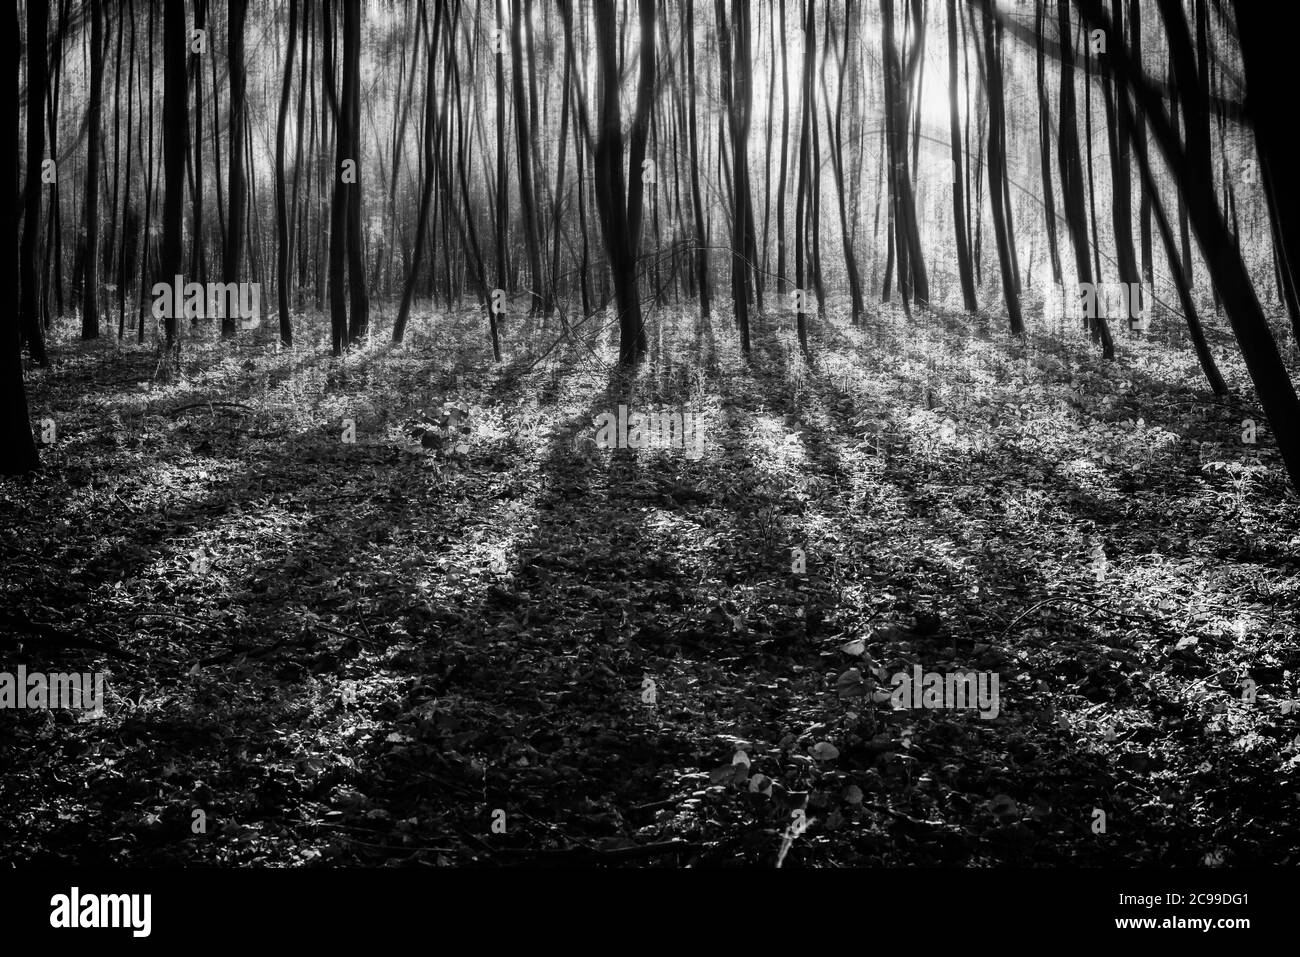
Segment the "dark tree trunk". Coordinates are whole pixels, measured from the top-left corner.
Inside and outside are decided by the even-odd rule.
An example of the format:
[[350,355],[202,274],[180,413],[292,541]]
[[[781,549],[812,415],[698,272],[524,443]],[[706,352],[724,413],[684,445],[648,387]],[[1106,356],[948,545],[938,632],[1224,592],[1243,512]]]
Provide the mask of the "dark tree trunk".
[[[246,196],[244,156],[245,141],[246,76],[244,60],[244,26],[248,0],[229,0],[229,58],[230,88],[228,134],[228,227],[223,263],[223,283],[236,283],[240,282],[241,262],[244,240],[244,223]],[[236,316],[222,316],[222,334],[226,337],[234,336],[237,328]]]
[[39,366],[47,363],[42,316],[38,248],[41,224],[42,164],[44,157],[44,111],[47,88],[47,51],[45,39],[48,25],[48,0],[27,0],[27,38],[39,38],[39,42],[29,42],[27,52],[26,178],[23,194],[24,215],[20,254],[20,330],[32,358]]
[[134,7],[133,0],[128,0],[126,18],[131,27],[131,39],[129,53],[127,96],[126,157],[122,206],[123,213],[122,236],[118,256],[118,307],[119,313],[118,340],[125,336],[125,310],[127,286],[135,271],[135,254],[138,247],[138,219],[135,215],[131,203],[132,161],[136,151],[131,148],[134,108],[134,86],[136,53]]
[[[185,161],[188,137],[188,87],[186,65],[187,36],[184,0],[166,0],[164,26],[164,80],[163,103],[164,151],[164,208],[160,275],[162,280],[169,283],[182,271],[183,255],[183,231],[182,226],[185,186]],[[170,309],[164,323],[168,348],[180,347],[176,336],[178,317]]]
[[[0,474],[11,475],[23,474],[39,468],[39,457],[33,437],[23,375],[19,313],[8,308],[0,317],[0,360],[3,364],[0,415]],[[0,271],[7,289],[13,289],[19,281],[18,227],[21,209],[19,185],[18,152],[15,147],[0,152],[0,182],[3,186],[7,221],[0,233]],[[19,125],[21,33],[16,4],[5,17],[5,25],[11,30],[9,75],[2,78],[8,94],[0,98],[0,128],[14,134],[13,144],[19,141]],[[44,46],[44,23],[39,32],[27,34],[40,37],[38,45]],[[29,0],[28,11],[30,17],[34,0]],[[33,97],[29,86],[29,108]]]
[[[1110,149],[1112,177],[1112,213],[1116,252],[1116,265],[1121,283],[1141,284],[1133,242],[1131,216],[1131,175],[1129,158],[1130,134],[1134,121],[1127,89],[1114,78],[1114,72],[1103,57],[1103,84],[1108,122],[1108,144]],[[1122,0],[1112,0],[1113,19],[1119,40],[1123,43]],[[1126,321],[1133,319],[1132,315],[1124,315]]]
[[[440,5],[435,10],[434,23],[427,58],[423,147],[423,180],[414,243],[414,251],[392,336],[394,342],[400,343],[403,339],[416,286],[425,246],[427,226],[431,210],[435,170],[435,162],[436,52],[441,18]],[[426,0],[420,0],[419,9],[420,22],[427,27]]]
[[285,138],[292,83],[293,64],[295,52],[298,0],[289,0],[289,24],[276,134],[276,185],[277,223],[277,284],[279,315],[279,327],[281,342],[286,346],[292,346],[292,323],[290,315],[291,253],[291,229],[285,179]]
[[83,276],[82,339],[94,339],[99,337],[99,183],[103,65],[103,0],[90,0],[91,18],[90,88],[88,110],[88,152],[85,195],[86,247]]
[[[963,188],[964,167],[957,97],[958,85],[957,54],[958,40],[957,33],[959,24],[954,0],[946,0],[948,24],[949,102],[950,141],[953,181],[953,206],[956,250],[965,312],[974,313],[978,309],[966,221]],[[1049,225],[1051,222],[1051,188],[1045,194],[1049,211]],[[1049,226],[1053,231],[1053,250],[1055,250],[1054,226]],[[1040,80],[1040,102],[1043,95]]]
[[1282,289],[1296,341],[1300,343],[1300,184],[1295,176],[1290,118],[1294,113],[1294,63],[1287,57],[1277,55],[1280,38],[1289,42],[1300,23],[1295,7],[1283,4],[1265,8],[1235,0],[1233,4],[1242,50],[1261,181],[1268,206]]
[[717,19],[721,70],[720,75],[724,105],[728,117],[732,148],[733,212],[730,262],[731,266],[733,310],[740,336],[742,353],[750,352],[748,273],[746,266],[746,153],[745,147],[748,137],[748,77],[741,75],[747,66],[740,63],[740,45],[746,41],[742,38],[743,20],[734,23],[736,35],[736,60],[732,58],[732,32],[727,23],[725,0],[716,0],[715,6]]
[[[860,322],[865,313],[861,281],[850,232],[847,208],[847,193],[844,169],[842,121],[844,96],[847,83],[852,21],[853,0],[845,0],[845,37],[838,70],[838,85],[835,110],[832,118],[829,97],[826,92],[824,69],[822,73],[823,97],[827,114],[827,126],[831,141],[831,156],[835,180],[846,272],[849,284],[853,323]],[[828,7],[825,45],[828,49],[834,30]]]
[[1044,42],[1046,6],[1041,2],[1036,5],[1035,18],[1036,64],[1036,86],[1038,99],[1040,160],[1046,227],[1053,281],[1058,285],[1062,283],[1062,272],[1057,233],[1055,194],[1051,170],[1051,135],[1050,112],[1046,81]]
[[982,0],[986,71],[990,114],[989,118],[988,163],[991,210],[1000,263],[1004,297],[1012,335],[1022,335],[1024,331],[1019,299],[1019,285],[1012,252],[1014,238],[1009,227],[1005,176],[1006,152],[1001,53],[996,42],[996,34],[990,0]]
[[[595,8],[595,40],[600,80],[600,105],[595,154],[595,191],[607,253],[610,262],[618,313],[620,334],[620,365],[631,366],[639,362],[646,351],[646,338],[641,316],[636,269],[635,251],[628,221],[627,191],[623,169],[623,141],[620,103],[619,62],[616,50],[616,26],[612,6],[598,3]],[[641,20],[649,19],[652,31],[655,0],[640,0]],[[638,90],[638,105],[642,99]]]
[[[1141,263],[1142,274],[1149,287],[1154,283],[1152,223],[1152,202],[1151,187],[1144,185],[1140,190],[1139,208]],[[1141,63],[1141,9],[1139,0],[1129,0],[1129,23],[1130,45],[1136,61]],[[1134,102],[1133,130],[1134,148],[1147,156],[1147,136],[1146,123],[1140,107]]]
[[[689,113],[688,128],[690,147],[690,174],[696,249],[694,258],[698,279],[700,311],[702,320],[707,321],[710,314],[709,258],[707,225],[703,211],[700,181],[700,161],[698,137],[698,112],[695,65],[693,18],[693,3],[684,4],[684,31],[683,42],[686,48],[687,80],[689,91]],[[782,204],[778,200],[778,221],[779,249],[784,249]],[[784,152],[782,162],[782,181],[784,178]]]
[[[1076,117],[1076,103],[1074,83],[1074,47],[1069,0],[1058,0],[1058,30],[1061,57],[1058,153],[1067,226],[1075,254],[1076,278],[1079,283],[1089,284],[1094,281],[1088,236],[1088,218],[1084,190],[1082,165]],[[1105,317],[1100,316],[1090,321],[1102,344],[1106,358],[1113,357],[1113,345]]]
[[347,193],[348,204],[347,233],[348,286],[350,300],[349,341],[364,337],[368,333],[369,304],[364,260],[362,198],[362,156],[360,132],[360,47],[361,15],[360,0],[344,0],[344,104],[340,110],[349,112],[348,137],[348,156],[355,161],[355,182],[350,184]]
[[[511,58],[513,103],[516,129],[515,134],[521,221],[524,243],[530,271],[530,312],[534,312],[544,307],[547,297],[544,292],[545,278],[541,268],[541,252],[531,156],[530,127],[524,64],[524,19],[520,0],[510,0],[511,28],[510,50]],[[632,170],[633,180],[639,180],[639,165]],[[496,106],[503,111],[506,105],[500,100]],[[536,70],[536,64],[529,62],[530,69]]]
[[344,179],[345,174],[352,178],[356,175],[355,166],[344,164],[356,158],[351,153],[352,114],[346,99],[349,84],[345,71],[343,87],[344,104],[338,106],[335,96],[334,58],[331,52],[337,41],[336,23],[329,0],[323,3],[324,52],[323,61],[325,100],[335,105],[336,118],[334,181],[329,229],[329,254],[328,293],[331,318],[332,353],[339,357],[349,344],[348,301],[345,285],[346,255],[350,190],[355,188],[355,183]]
[[[195,113],[193,150],[194,186],[192,199],[194,228],[191,262],[191,269],[201,283],[206,284],[208,277],[205,251],[203,217],[203,195],[204,191],[203,158],[203,57],[208,55],[192,51],[191,67],[195,90]],[[207,0],[195,0],[195,29],[202,30],[206,28],[206,16]]]
[[1172,276],[1198,360],[1211,388],[1216,395],[1225,395],[1228,390],[1207,343],[1192,295],[1192,288],[1187,279],[1187,274],[1178,252],[1168,218],[1157,194],[1145,142],[1135,140],[1135,152],[1144,186],[1144,194],[1153,200],[1157,223]]

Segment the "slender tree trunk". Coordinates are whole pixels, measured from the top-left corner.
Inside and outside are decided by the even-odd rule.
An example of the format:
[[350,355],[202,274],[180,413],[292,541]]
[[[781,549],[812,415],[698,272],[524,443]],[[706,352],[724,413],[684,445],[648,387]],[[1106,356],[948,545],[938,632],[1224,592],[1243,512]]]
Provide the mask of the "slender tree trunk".
[[90,0],[91,25],[90,85],[88,111],[88,153],[85,192],[86,253],[83,275],[82,339],[94,339],[99,337],[99,189],[103,63],[103,0]]
[[[146,282],[151,268],[156,267],[156,244],[152,238],[152,227],[156,183],[159,172],[156,160],[155,140],[154,105],[156,101],[155,88],[155,38],[157,17],[149,15],[148,50],[146,71],[149,78],[148,101],[148,146],[146,160],[145,187],[145,210],[141,241],[137,341],[142,345],[145,340],[149,307]],[[142,119],[145,110],[141,107]],[[144,91],[141,83],[142,96]]]
[[[693,2],[684,4],[684,31],[683,42],[686,48],[687,78],[690,105],[688,129],[690,148],[690,174],[696,249],[694,259],[698,276],[699,298],[701,319],[708,322],[711,307],[710,300],[708,232],[703,210],[699,169],[701,164],[698,137],[698,111],[695,64],[693,18]],[[778,235],[779,261],[783,264],[784,234],[782,204],[778,201]],[[782,162],[782,181],[784,177],[784,152]]]
[[508,197],[508,177],[505,118],[506,114],[505,70],[505,48],[498,37],[496,53],[496,131],[497,135],[496,200],[495,218],[496,228],[496,276],[497,288],[506,289],[512,288],[507,272],[508,268],[507,262],[509,234]]
[[1014,241],[1007,220],[1008,206],[1006,202],[1005,171],[1006,160],[1003,91],[1000,51],[996,43],[996,34],[990,0],[982,0],[985,59],[989,105],[988,169],[991,210],[1000,263],[1004,297],[1012,335],[1022,335],[1024,331],[1019,299],[1018,279],[1012,256],[1012,245]]
[[305,129],[305,108],[309,83],[309,66],[311,55],[309,44],[309,27],[312,17],[311,0],[304,0],[303,7],[301,41],[302,53],[299,80],[294,167],[291,205],[297,251],[298,295],[298,305],[300,309],[304,306],[304,293],[307,283],[307,231],[310,226],[310,214],[312,206],[311,177],[307,177],[307,201],[300,206],[299,195],[303,158],[303,149]]
[[360,51],[361,15],[360,0],[344,0],[344,37],[345,49],[344,68],[345,102],[341,110],[349,110],[348,155],[355,163],[355,182],[350,184],[347,193],[348,204],[347,229],[348,290],[350,299],[349,341],[365,338],[369,327],[369,303],[365,268],[362,199],[363,191],[360,109]]
[[[164,39],[164,96],[163,100],[164,140],[164,200],[161,269],[162,280],[169,283],[182,271],[183,255],[183,217],[185,182],[185,160],[188,136],[188,87],[186,65],[187,36],[184,0],[165,0]],[[176,336],[178,317],[170,309],[164,323],[168,348],[180,348]]]
[[[230,91],[228,130],[228,228],[223,263],[223,283],[239,283],[244,240],[244,218],[247,199],[244,173],[246,77],[244,59],[244,26],[248,0],[229,0],[229,35]],[[237,327],[235,316],[222,316],[222,336],[234,337]]]
[[[8,475],[23,474],[40,468],[39,455],[34,442],[24,382],[21,349],[20,313],[10,308],[0,314],[0,361],[3,365],[0,399],[0,443],[5,451],[0,457],[0,473]],[[18,150],[11,148],[0,152],[0,181],[3,185],[7,223],[0,233],[0,272],[6,288],[13,289],[19,283],[19,219],[22,207],[19,189]],[[3,81],[7,94],[0,98],[0,128],[11,132],[15,145],[19,140],[21,33],[16,3],[5,15],[4,23],[10,30],[10,61]],[[44,23],[39,31],[27,35],[39,37],[38,46],[44,47]],[[29,31],[31,31],[31,9],[35,0],[28,0]],[[34,97],[29,81],[29,116]],[[36,98],[38,117],[41,102]],[[39,162],[35,168],[39,183]],[[33,168],[29,165],[29,179]]]
[[41,224],[42,162],[44,158],[44,112],[47,88],[47,51],[45,39],[48,26],[48,0],[27,0],[26,34],[29,39],[27,54],[27,104],[25,184],[23,194],[24,215],[20,254],[20,325],[22,337],[34,362],[43,367],[47,362],[41,306],[41,291],[38,270],[38,248]]
[[1036,86],[1038,99],[1040,160],[1046,227],[1053,282],[1059,286],[1063,281],[1057,234],[1055,193],[1051,174],[1051,135],[1050,112],[1046,81],[1044,43],[1046,4],[1041,2],[1036,4],[1035,16],[1036,64]]
[[[1098,282],[1105,280],[1100,258],[1100,244],[1098,236],[1098,220],[1095,198],[1095,186],[1096,182],[1093,155],[1092,112],[1091,99],[1092,91],[1091,54],[1087,36],[1085,37],[1084,50],[1084,89],[1085,93],[1084,110],[1085,147],[1084,153],[1086,161],[1088,210],[1091,227],[1091,248],[1094,272]],[[1094,341],[1099,338],[1100,330],[1099,326],[1093,326]]]
[[[746,114],[749,94],[748,77],[742,75],[746,66],[740,63],[743,22],[735,22],[737,57],[733,63],[731,30],[727,23],[725,0],[716,0],[715,7],[717,19],[721,69],[720,74],[724,106],[728,116],[732,146],[732,177],[734,185],[731,249],[731,265],[733,310],[740,336],[742,352],[746,355],[750,352],[748,275],[746,253],[745,145],[748,135]],[[733,13],[740,13],[737,5],[733,5]]]
[[131,36],[128,58],[128,82],[127,87],[126,158],[122,204],[123,225],[118,264],[118,340],[123,340],[125,333],[125,315],[126,295],[130,277],[134,275],[135,257],[139,242],[138,221],[131,203],[132,161],[136,151],[131,146],[134,111],[134,88],[136,52],[135,33],[134,0],[128,0],[126,19],[130,24]]
[[[626,199],[628,195],[623,170],[623,142],[620,103],[619,62],[616,50],[616,28],[613,9],[607,3],[594,6],[595,20],[595,43],[601,80],[600,105],[595,155],[595,186],[606,250],[611,265],[620,329],[620,365],[631,366],[640,361],[646,349],[646,338],[642,324],[636,271],[635,248],[632,242]],[[654,0],[639,0],[644,29],[646,19],[653,29]],[[638,90],[638,105],[642,91]]]
[[285,181],[285,138],[292,83],[293,65],[297,31],[298,0],[289,0],[289,23],[276,134],[276,191],[277,213],[277,284],[279,311],[279,327],[281,342],[286,346],[292,346],[292,322],[290,314],[291,254],[291,229]]
[[[521,8],[521,0],[510,0],[511,32],[510,46],[516,147],[521,223],[526,254],[530,272],[530,313],[543,308],[547,300],[545,293],[545,277],[541,267],[541,250],[536,210],[529,129],[529,112],[527,107],[524,65],[524,18]],[[634,179],[639,179],[639,166],[632,171]],[[498,110],[504,110],[506,104],[502,101],[498,103]],[[536,65],[530,62],[529,66],[536,70]]]
[[[962,152],[961,131],[958,108],[957,35],[959,24],[954,0],[946,0],[948,24],[949,102],[950,140],[953,182],[953,206],[955,239],[959,276],[962,290],[964,307],[967,313],[975,313],[978,308],[970,253],[968,245],[963,190],[964,165]],[[1050,190],[1046,193],[1050,224],[1051,194]]]
[[[50,211],[46,221],[48,233],[44,251],[44,279],[45,291],[42,297],[42,320],[44,328],[48,330],[53,318],[64,316],[64,305],[62,193],[56,169],[54,181],[50,185]],[[48,128],[48,150],[52,161],[58,158],[58,127],[64,43],[68,29],[69,11],[69,0],[61,0],[58,9],[56,36],[50,50],[52,59],[48,59],[45,103]],[[77,295],[78,289],[74,288],[73,295]],[[84,251],[79,244],[78,253]],[[51,272],[53,284],[51,296]]]
[[[356,171],[351,150],[352,115],[347,97],[350,86],[345,66],[343,86],[343,104],[336,106],[334,181],[329,229],[329,261],[328,290],[331,319],[332,353],[340,357],[349,344],[348,301],[345,284],[348,220],[350,208],[349,193],[355,186]],[[334,57],[331,51],[337,44],[336,20],[329,0],[323,2],[324,55],[322,59],[324,72],[323,83],[327,103],[337,104],[335,96]]]
[[547,288],[549,295],[547,313],[554,305],[554,300],[558,295],[562,229],[562,210],[565,190],[566,157],[571,101],[569,90],[572,79],[571,60],[566,56],[564,60],[564,70],[561,91],[561,122],[558,143],[559,152],[552,208],[551,236],[552,244],[552,260]]
[[[1141,259],[1141,271],[1149,288],[1154,286],[1154,273],[1152,225],[1152,199],[1150,188],[1144,185],[1140,188],[1139,211]],[[1142,62],[1141,26],[1142,22],[1140,0],[1129,0],[1129,23],[1130,45],[1136,62]],[[1135,150],[1140,149],[1147,156],[1147,134],[1145,118],[1139,105],[1134,102],[1133,130]]]
[[[1076,103],[1074,81],[1074,47],[1069,0],[1058,0],[1058,29],[1061,57],[1058,153],[1067,225],[1075,255],[1076,279],[1080,284],[1092,284],[1094,280],[1088,238],[1088,217],[1084,194],[1082,165],[1076,118]],[[1108,324],[1103,315],[1087,322],[1103,345],[1104,354],[1114,355]]]
[[808,354],[808,345],[806,315],[809,310],[808,289],[809,257],[807,250],[808,222],[807,209],[812,191],[811,176],[811,134],[809,128],[811,111],[811,78],[815,53],[812,24],[812,12],[808,0],[803,0],[804,45],[800,89],[801,102],[800,113],[799,153],[796,196],[794,257],[795,263],[795,310],[797,339],[804,354]]
[[[416,229],[412,262],[404,286],[402,298],[392,336],[395,343],[402,343],[417,282],[420,264],[423,258],[426,236],[426,229],[431,209],[435,169],[434,145],[436,129],[435,119],[436,111],[436,55],[441,9],[440,5],[435,10],[433,30],[427,54],[423,148],[424,152],[424,173]],[[419,15],[421,24],[427,26],[426,0],[419,0]]]
[[[838,200],[838,207],[845,260],[845,267],[849,283],[853,323],[860,322],[865,313],[861,281],[850,233],[847,210],[847,193],[844,169],[842,121],[851,35],[853,0],[845,0],[845,39],[838,71],[838,83],[835,112],[833,119],[830,110],[830,100],[825,88],[825,71],[822,72],[822,87],[827,115],[827,127],[831,142],[831,156]],[[828,5],[825,41],[828,48],[834,32],[833,22]]]
[[1135,152],[1144,186],[1144,195],[1152,199],[1157,222],[1169,267],[1198,360],[1210,386],[1215,395],[1226,395],[1228,390],[1207,343],[1192,295],[1192,290],[1182,261],[1179,255],[1167,216],[1157,193],[1151,169],[1145,142],[1135,141]]
[[[1141,281],[1132,235],[1131,206],[1131,174],[1129,160],[1130,134],[1134,121],[1127,90],[1116,78],[1112,69],[1103,57],[1103,85],[1108,123],[1108,144],[1110,149],[1112,177],[1112,213],[1116,252],[1116,265],[1121,283],[1140,285]],[[1118,39],[1123,42],[1122,0],[1112,0],[1113,22],[1118,33]],[[1123,318],[1129,322],[1134,317],[1127,313]]]
[[[204,176],[203,171],[203,56],[211,56],[210,52],[203,54],[191,50],[191,73],[193,77],[195,93],[195,112],[193,150],[194,183],[192,197],[194,231],[191,261],[191,272],[197,276],[199,282],[206,285],[207,279],[203,217]],[[207,0],[195,0],[195,30],[206,30],[206,16]]]

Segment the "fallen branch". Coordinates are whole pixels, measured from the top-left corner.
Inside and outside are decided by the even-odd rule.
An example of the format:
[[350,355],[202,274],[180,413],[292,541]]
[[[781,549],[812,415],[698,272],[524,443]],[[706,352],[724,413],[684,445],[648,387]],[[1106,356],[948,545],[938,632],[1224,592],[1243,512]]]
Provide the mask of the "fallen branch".
[[0,620],[3,630],[15,636],[24,633],[51,641],[61,646],[93,649],[112,657],[138,661],[140,657],[132,652],[79,635],[67,635],[50,624],[31,620],[23,620],[13,617],[8,617]]
[[1051,603],[1060,601],[1071,602],[1084,605],[1098,611],[1110,614],[1120,619],[1140,623],[1156,620],[1149,616],[1145,618],[1114,611],[1085,600],[1066,596],[1052,596],[1035,604],[1015,618],[1003,631],[999,637],[999,641],[1007,635],[1017,624],[1035,611]]
[[505,848],[495,849],[494,853],[517,857],[535,857],[553,860],[576,860],[591,859],[595,862],[619,861],[657,856],[661,854],[685,851],[696,851],[704,846],[701,842],[666,841],[653,844],[606,849],[584,848],[572,848],[548,850],[534,850]]
[[167,415],[174,417],[183,412],[197,408],[206,408],[215,412],[218,407],[240,409],[254,415],[258,410],[241,403],[226,401],[202,401],[181,406],[168,411]]

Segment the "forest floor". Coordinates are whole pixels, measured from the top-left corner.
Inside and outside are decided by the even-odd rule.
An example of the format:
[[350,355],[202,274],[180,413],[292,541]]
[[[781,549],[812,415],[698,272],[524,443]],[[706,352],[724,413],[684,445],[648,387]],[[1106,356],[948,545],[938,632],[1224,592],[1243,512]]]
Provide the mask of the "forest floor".
[[[1234,396],[1215,401],[1181,340],[1121,338],[1119,361],[1106,364],[1078,332],[1010,340],[1001,320],[930,316],[917,325],[887,308],[856,327],[838,314],[816,322],[809,365],[791,339],[788,314],[759,323],[747,362],[725,317],[701,329],[694,314],[656,313],[649,361],[630,378],[614,372],[608,337],[566,340],[546,361],[534,361],[560,331],[520,317],[505,323],[503,364],[492,364],[477,311],[420,316],[403,348],[390,345],[382,316],[372,342],[335,361],[320,345],[324,322],[298,318],[306,345],[280,351],[270,327],[222,344],[210,329],[186,339],[180,362],[161,374],[155,350],[56,339],[53,368],[28,374],[33,420],[54,423],[39,475],[0,481],[0,667],[108,673],[103,714],[20,710],[0,714],[0,857],[9,862],[104,864],[576,864],[809,866],[1300,863],[1300,513],[1242,371],[1219,349]],[[996,718],[971,710],[893,710],[872,688],[911,668],[997,672],[1000,700]],[[619,407],[694,409],[705,427],[704,452],[594,449],[592,417]],[[1260,423],[1255,445],[1242,441],[1244,418]],[[433,432],[446,417],[466,431]]]

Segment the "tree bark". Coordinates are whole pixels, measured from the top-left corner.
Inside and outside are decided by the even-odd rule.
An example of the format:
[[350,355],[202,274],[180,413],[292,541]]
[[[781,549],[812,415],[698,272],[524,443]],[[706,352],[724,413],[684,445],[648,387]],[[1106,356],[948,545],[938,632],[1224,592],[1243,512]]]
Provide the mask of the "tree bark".
[[[965,214],[963,187],[964,166],[957,96],[958,86],[957,52],[958,42],[958,22],[955,0],[946,0],[948,24],[949,104],[950,141],[953,182],[953,207],[955,239],[959,276],[966,313],[975,313],[978,309]],[[1046,193],[1050,224],[1051,194],[1049,189]],[[1040,81],[1040,109],[1042,93]]]
[[38,248],[41,224],[42,164],[44,156],[44,112],[47,88],[47,57],[45,40],[48,24],[48,0],[28,0],[26,19],[28,43],[27,66],[26,180],[23,193],[24,201],[23,227],[20,252],[20,326],[22,337],[34,362],[41,366],[48,365],[41,310],[41,292],[38,268]]
[[[0,446],[6,451],[0,457],[0,473],[8,475],[24,474],[39,468],[40,463],[32,432],[23,374],[19,313],[9,308],[0,317],[0,361],[3,365],[0,399]],[[4,183],[4,199],[7,223],[0,233],[0,265],[6,288],[13,289],[19,281],[19,219],[22,206],[19,189],[18,150],[14,148],[0,151],[0,183]],[[16,5],[5,15],[4,22],[11,32],[10,65],[3,80],[7,92],[0,103],[0,129],[8,129],[18,143],[19,127],[21,33]],[[41,30],[27,35],[39,37],[38,46],[44,46],[44,23]],[[29,108],[34,97],[29,85]],[[28,17],[35,0],[29,0]]]
[[[187,36],[184,0],[165,0],[164,37],[163,146],[164,158],[164,201],[160,280],[171,283],[182,270],[183,256],[183,218],[185,183],[185,161],[188,137],[188,81],[186,67]],[[179,342],[176,335],[179,317],[170,309],[164,321],[167,346],[171,349],[179,349]]]
[[1004,298],[1012,335],[1023,335],[1024,330],[1019,301],[1019,285],[1012,253],[1014,238],[1009,227],[1007,213],[1005,171],[1006,159],[1003,90],[1000,51],[996,42],[996,32],[989,0],[982,0],[984,43],[989,104],[988,170],[991,211],[1000,264]]
[[[228,125],[228,225],[223,262],[223,283],[236,283],[240,281],[241,264],[244,242],[244,225],[246,194],[244,156],[245,141],[246,75],[244,59],[244,27],[248,0],[229,0],[228,10],[230,91]],[[237,327],[236,316],[222,316],[222,337],[234,337]]]
[[85,192],[86,253],[83,275],[82,339],[96,339],[99,334],[99,178],[100,160],[103,63],[103,0],[90,0],[91,24],[90,86],[88,109],[88,153]]
[[292,323],[289,310],[291,274],[291,230],[285,180],[285,141],[287,120],[292,84],[293,63],[295,53],[298,0],[288,0],[289,8],[288,33],[277,125],[276,142],[277,263],[277,284],[279,311],[279,327],[281,342],[286,346],[292,346]]

